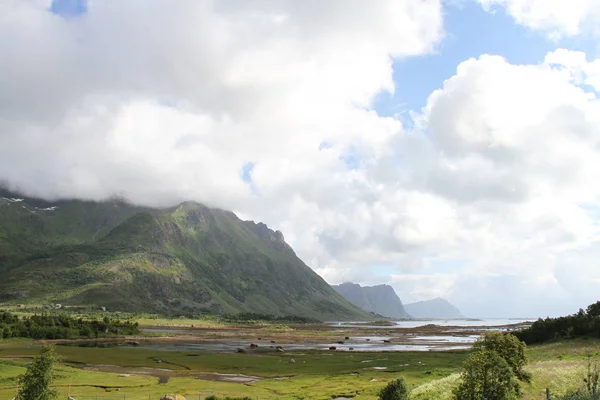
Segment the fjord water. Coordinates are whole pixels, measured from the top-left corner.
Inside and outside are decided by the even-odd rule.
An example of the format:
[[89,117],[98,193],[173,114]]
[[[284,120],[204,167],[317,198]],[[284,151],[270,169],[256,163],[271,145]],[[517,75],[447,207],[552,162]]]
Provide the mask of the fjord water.
[[532,318],[524,319],[507,319],[450,319],[446,320],[442,319],[424,319],[412,320],[390,321],[395,325],[370,325],[360,321],[350,322],[329,322],[330,326],[375,329],[415,328],[430,325],[435,325],[443,327],[468,327],[481,328],[488,327],[492,328],[495,327],[499,328],[508,326],[534,322],[536,319]]

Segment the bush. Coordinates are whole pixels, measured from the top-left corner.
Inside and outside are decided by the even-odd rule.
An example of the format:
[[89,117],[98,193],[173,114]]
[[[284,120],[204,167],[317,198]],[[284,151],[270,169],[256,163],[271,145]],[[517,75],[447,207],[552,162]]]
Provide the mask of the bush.
[[19,318],[15,315],[7,312],[0,312],[0,338],[22,337],[36,339],[69,339],[82,337],[86,338],[113,335],[134,335],[140,332],[138,324],[127,321],[113,320],[107,317],[102,320],[91,320],[75,319],[67,315],[51,315],[45,314]]
[[379,393],[379,400],[409,400],[409,392],[407,388],[406,384],[403,378],[399,378],[389,383]]
[[571,391],[562,396],[556,398],[556,400],[594,400],[593,395],[591,394],[580,391]]

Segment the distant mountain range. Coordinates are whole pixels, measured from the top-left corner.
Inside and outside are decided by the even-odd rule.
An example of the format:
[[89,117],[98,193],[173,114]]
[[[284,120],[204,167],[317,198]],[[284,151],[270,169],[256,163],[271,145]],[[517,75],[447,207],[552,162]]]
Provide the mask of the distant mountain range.
[[374,286],[364,286],[354,283],[347,282],[339,285],[333,285],[331,287],[353,304],[366,311],[390,318],[397,319],[415,318],[422,319],[451,319],[464,318],[460,311],[454,306],[447,301],[441,298],[407,304],[403,304],[401,300],[391,286],[385,284]]
[[417,302],[413,303],[405,304],[405,310],[415,318],[426,319],[455,319],[464,318],[461,312],[453,305],[446,300],[441,298],[437,298],[430,300]]
[[328,320],[370,320],[374,316],[349,303],[297,257],[280,232],[269,229],[265,224],[240,220],[234,213],[190,202],[163,209],[140,207],[118,200],[99,202],[75,200],[48,201],[26,197],[0,188],[0,303],[63,303],[69,305],[103,306],[113,310],[153,312],[176,314],[201,312],[214,313],[254,312],[275,315],[295,315]]
[[332,285],[333,289],[343,296],[353,304],[366,311],[375,313],[386,317],[398,319],[412,318],[406,311],[400,299],[392,287],[384,284],[375,286],[365,286],[363,287],[358,284],[352,283],[344,283],[340,285]]

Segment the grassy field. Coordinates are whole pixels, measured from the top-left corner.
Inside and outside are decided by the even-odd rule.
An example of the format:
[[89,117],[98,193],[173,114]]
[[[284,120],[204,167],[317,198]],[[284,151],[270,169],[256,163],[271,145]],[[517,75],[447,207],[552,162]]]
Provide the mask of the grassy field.
[[[62,396],[69,393],[76,398],[123,399],[158,399],[161,395],[176,392],[192,399],[203,398],[211,394],[233,396],[245,395],[260,399],[331,399],[337,397],[352,397],[358,400],[374,400],[379,389],[388,382],[400,376],[404,377],[412,389],[412,400],[450,400],[452,388],[459,382],[458,370],[468,352],[384,352],[376,353],[305,351],[301,352],[242,354],[226,353],[175,352],[127,347],[96,348],[65,346],[56,346],[63,363],[58,370],[57,388]],[[600,340],[578,340],[535,346],[528,348],[529,364],[527,368],[533,375],[533,383],[524,386],[524,399],[542,399],[546,386],[556,395],[581,385],[589,356],[600,358]],[[0,398],[12,398],[16,391],[16,377],[24,371],[24,366],[40,349],[39,345],[22,340],[0,341]],[[210,380],[202,372],[249,375],[261,379],[245,383]],[[100,365],[95,371],[84,369]]]
[[[71,393],[76,397],[114,394],[118,390],[120,396],[126,395],[129,399],[145,399],[172,391],[196,398],[200,394],[240,395],[245,394],[262,399],[295,399],[299,398],[328,399],[338,396],[354,397],[358,399],[376,399],[375,393],[387,382],[402,374],[413,385],[442,378],[456,370],[465,356],[465,352],[447,353],[430,352],[378,353],[319,352],[253,354],[212,354],[188,353],[129,348],[89,348],[58,346],[57,350],[62,359],[58,384],[61,394],[66,394],[70,383]],[[10,341],[0,344],[0,398],[11,398],[16,388],[16,376],[23,372],[22,365],[39,351],[39,346]],[[167,383],[159,384],[160,376],[123,376],[123,372],[111,373],[82,370],[68,365],[80,366],[84,364],[118,365],[127,368],[130,375],[160,368],[169,378]],[[195,374],[201,371],[258,376],[264,379],[249,383],[219,382],[197,379]],[[160,371],[152,370],[153,374],[160,375]]]

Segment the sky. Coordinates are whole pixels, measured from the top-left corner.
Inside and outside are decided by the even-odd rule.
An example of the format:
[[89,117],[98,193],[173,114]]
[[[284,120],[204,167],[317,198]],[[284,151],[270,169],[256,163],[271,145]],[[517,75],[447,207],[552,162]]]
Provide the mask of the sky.
[[148,206],[169,206],[188,199],[235,211],[241,218],[264,222],[282,232],[299,257],[330,283],[391,284],[405,303],[443,296],[471,317],[542,317],[569,314],[600,299],[600,104],[597,98],[600,87],[600,3],[596,0],[305,0],[218,0],[5,0],[0,3],[0,181],[14,189],[50,199],[71,197],[100,200],[117,195]]

